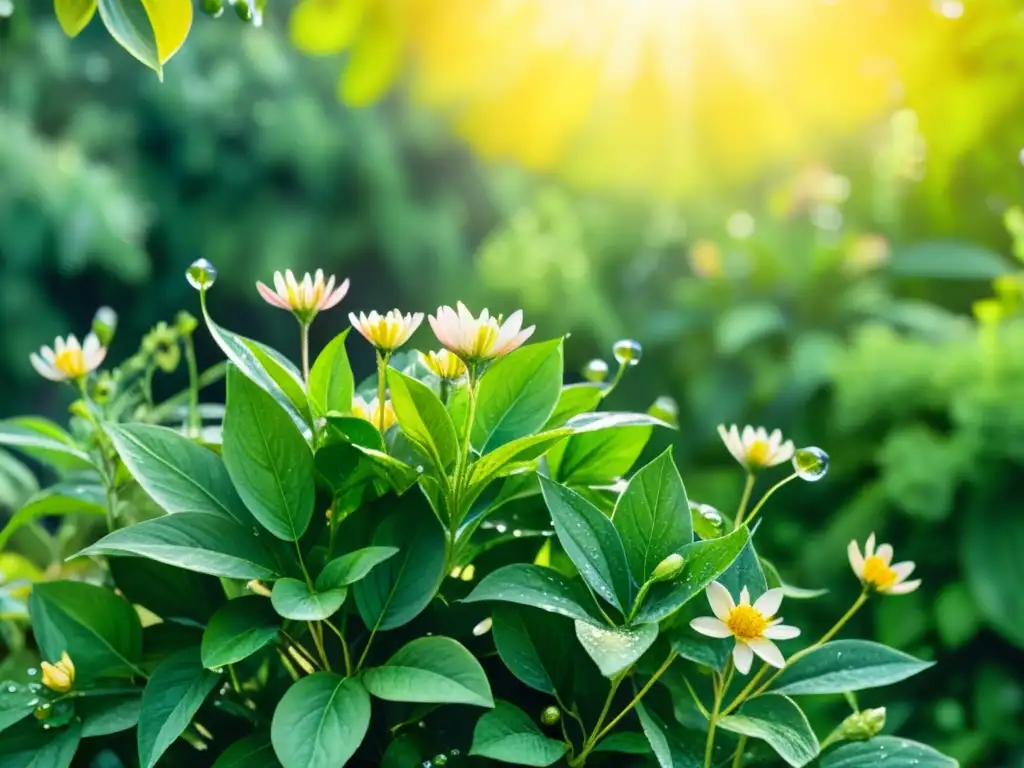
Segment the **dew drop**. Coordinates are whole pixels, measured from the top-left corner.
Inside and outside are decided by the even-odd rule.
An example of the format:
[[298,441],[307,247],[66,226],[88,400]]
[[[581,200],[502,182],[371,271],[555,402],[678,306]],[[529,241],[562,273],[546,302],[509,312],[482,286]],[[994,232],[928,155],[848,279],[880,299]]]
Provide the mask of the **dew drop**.
[[506,523],[497,523],[495,526],[495,530],[500,534],[504,534],[508,529]]
[[454,748],[450,750],[449,755],[452,757],[458,757],[461,755],[461,751],[458,748]]
[[608,364],[603,359],[591,359],[585,366],[582,372],[583,377],[588,381],[594,383],[600,383],[606,380],[609,370]]
[[39,671],[35,668],[29,668],[27,671],[27,675],[31,677],[37,676],[38,672]]
[[433,762],[435,766],[446,766],[448,762],[448,756],[444,754],[439,753],[433,758]]
[[186,277],[191,286],[197,290],[203,291],[211,287],[216,281],[218,274],[216,269],[210,261],[204,258],[200,258],[193,262],[186,271]]
[[799,477],[805,481],[814,482],[818,481],[826,475],[829,467],[829,458],[826,452],[820,448],[813,446],[799,449],[795,452],[792,462],[794,469]]
[[639,342],[631,339],[624,339],[616,342],[613,347],[613,353],[616,360],[620,365],[636,366],[640,361],[642,357],[642,347]]
[[11,684],[7,686],[7,692],[10,693],[16,693],[18,689],[17,685]]

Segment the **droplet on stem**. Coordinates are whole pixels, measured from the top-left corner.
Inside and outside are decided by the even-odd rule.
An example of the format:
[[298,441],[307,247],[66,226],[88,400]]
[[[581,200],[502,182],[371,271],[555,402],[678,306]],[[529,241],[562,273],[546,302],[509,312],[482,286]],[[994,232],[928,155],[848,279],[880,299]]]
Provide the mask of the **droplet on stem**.
[[827,473],[829,466],[829,455],[820,448],[812,446],[799,449],[794,453],[792,463],[795,471],[800,478],[806,481],[815,482],[823,478]]
[[594,383],[599,383],[604,382],[608,375],[609,371],[609,366],[603,359],[591,359],[585,366],[582,372],[583,377],[588,381]]
[[218,274],[216,269],[210,261],[204,258],[200,258],[193,262],[186,271],[186,277],[188,281],[195,289],[200,291],[208,289],[215,283]]
[[631,339],[625,339],[615,342],[613,352],[615,358],[620,365],[636,366],[642,358],[642,347],[640,343]]

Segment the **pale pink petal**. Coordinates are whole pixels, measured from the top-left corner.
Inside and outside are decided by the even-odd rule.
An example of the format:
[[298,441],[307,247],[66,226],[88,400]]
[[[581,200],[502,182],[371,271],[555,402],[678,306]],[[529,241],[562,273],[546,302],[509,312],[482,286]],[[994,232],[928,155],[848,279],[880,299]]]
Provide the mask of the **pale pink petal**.
[[763,636],[772,640],[787,640],[795,638],[800,635],[800,629],[796,627],[782,624],[776,624],[764,629]]
[[884,564],[888,566],[892,559],[893,555],[893,549],[891,545],[887,544],[880,544],[875,554],[881,559]]
[[765,618],[769,618],[775,615],[780,608],[783,597],[783,591],[780,587],[768,590],[754,602],[753,608],[762,614]]
[[772,641],[765,638],[760,638],[747,641],[751,650],[767,663],[776,668],[781,668],[785,666],[785,660],[781,652],[778,648]]
[[896,584],[885,591],[886,594],[897,595],[907,594],[916,590],[921,584],[921,580],[913,580]]
[[697,632],[703,635],[715,638],[725,638],[731,636],[732,632],[724,622],[716,618],[708,617],[698,617],[690,621],[690,627]]
[[869,558],[875,554],[875,544],[876,540],[874,531],[869,536],[866,543],[864,555],[865,559]]
[[787,441],[774,452],[772,460],[774,466],[791,460],[795,452],[795,447],[793,441]]
[[47,379],[54,381],[63,381],[67,378],[65,375],[47,363],[35,353],[30,353],[30,361],[37,373]]
[[287,310],[292,309],[287,302],[265,284],[258,281],[256,284],[260,296],[268,303],[275,307]]
[[750,647],[744,642],[737,641],[733,650],[733,658],[736,669],[740,674],[748,674],[752,665],[753,657],[753,653]]
[[736,607],[733,599],[727,588],[717,582],[711,582],[706,589],[707,597],[711,608],[716,617],[723,621],[727,620],[731,611]]
[[848,545],[847,551],[851,569],[858,578],[863,578],[864,562],[864,558],[861,554],[859,546],[856,540],[851,540]]
[[287,286],[284,277],[280,271],[275,271],[274,276],[274,285],[277,293],[282,299],[286,299],[288,293]]
[[531,337],[535,329],[535,326],[530,326],[522,331],[506,343],[502,345],[496,350],[498,355],[504,355],[517,349]]
[[904,582],[911,574],[915,568],[915,563],[911,561],[906,561],[889,566],[897,574],[897,582]]
[[[350,279],[345,279],[335,291],[331,292],[331,287],[330,283],[320,304],[319,309],[324,310],[332,308],[338,304],[346,296],[350,286]],[[332,284],[335,278],[332,275],[331,282]]]
[[91,356],[86,358],[86,363],[90,371],[99,367],[105,359],[107,353],[107,349],[103,347],[99,347]]
[[502,350],[511,342],[515,339],[521,329],[523,314],[521,310],[517,310],[500,326],[498,335],[494,345],[497,350]]
[[40,351],[42,358],[48,363],[53,364],[56,358],[54,351],[48,346],[43,346]]
[[733,425],[727,430],[724,425],[719,425],[718,430],[722,440],[726,448],[735,459],[743,465],[745,462],[746,458],[736,425]]
[[740,605],[750,605],[750,596],[748,588],[745,586],[741,588],[740,599]]
[[773,452],[779,448],[782,443],[782,433],[780,429],[774,429],[770,435],[768,441]]
[[285,282],[288,289],[290,289],[297,297],[299,294],[299,285],[291,269],[285,271]]

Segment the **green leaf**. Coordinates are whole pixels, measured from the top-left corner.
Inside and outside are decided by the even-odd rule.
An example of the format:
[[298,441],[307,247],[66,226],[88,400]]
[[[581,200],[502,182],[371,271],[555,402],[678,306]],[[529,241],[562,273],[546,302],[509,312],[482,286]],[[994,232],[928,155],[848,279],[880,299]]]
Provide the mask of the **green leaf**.
[[69,653],[76,668],[76,678],[84,683],[99,677],[138,674],[137,664],[142,656],[142,629],[138,616],[130,604],[107,589],[82,582],[54,581],[34,585],[29,602],[29,610],[35,637],[44,658],[52,662],[58,660],[64,651]]
[[169,565],[147,558],[110,558],[108,565],[116,586],[131,604],[140,605],[166,621],[179,621],[201,625],[206,623],[210,618],[226,601],[223,585],[217,578]]
[[371,710],[370,698],[361,682],[355,678],[346,678],[330,672],[318,672],[300,680],[290,687],[278,704],[272,719],[271,738],[275,753],[284,768],[335,768],[345,764],[362,743],[369,726]]
[[887,768],[958,768],[959,762],[942,754],[928,746],[906,739],[890,736],[877,736],[867,741],[845,744],[827,753],[820,761],[821,768],[860,768],[882,764]]
[[653,431],[652,426],[635,426],[600,430],[575,434],[549,452],[547,459],[552,478],[567,485],[581,486],[610,484],[628,474],[645,447]]
[[443,473],[454,464],[459,455],[459,440],[449,412],[429,387],[393,368],[389,368],[387,374],[392,404],[401,429],[407,438],[434,462],[439,472]]
[[754,301],[735,305],[720,315],[715,330],[715,347],[720,354],[728,356],[736,355],[757,342],[767,343],[769,337],[785,331],[787,327],[787,317],[775,303],[768,301]]
[[5,684],[0,687],[0,733],[23,719],[33,712],[40,696],[25,685]]
[[604,676],[611,678],[626,669],[639,659],[651,647],[658,635],[658,625],[654,623],[633,627],[599,628],[589,623],[576,620],[575,625],[576,635],[584,649]]
[[492,632],[495,645],[499,655],[506,666],[519,680],[530,687],[547,694],[553,694],[567,683],[567,671],[571,665],[571,659],[576,650],[570,625],[564,618],[544,611],[507,604],[494,606]]
[[671,447],[635,474],[616,504],[612,519],[624,545],[631,572],[637,583],[644,583],[650,578],[658,564],[668,556],[694,540],[688,502],[682,480],[673,461]]
[[373,545],[397,548],[400,552],[372,570],[365,577],[354,584],[353,590],[359,614],[368,628],[391,629],[404,625],[416,617],[432,600],[443,577],[445,553],[445,537],[433,514],[429,512],[426,501],[419,493],[402,499],[402,505],[384,519],[375,532]]
[[801,709],[788,697],[777,694],[769,694],[748,701],[734,714],[721,718],[718,725],[725,730],[765,741],[790,765],[796,768],[806,765],[819,754],[819,745],[816,737]]
[[596,593],[623,612],[627,612],[632,604],[633,588],[623,544],[612,522],[599,510],[577,493],[546,478],[540,477],[541,489],[550,513],[558,539],[584,579]]
[[95,13],[97,5],[96,0],[54,0],[55,14],[62,29],[68,37],[74,38],[85,28]]
[[99,0],[99,10],[101,18],[108,31],[118,44],[139,61],[158,73],[163,72],[153,31],[141,0]]
[[987,281],[1011,271],[1011,265],[999,254],[986,248],[969,243],[949,240],[935,240],[915,243],[894,252],[887,266],[888,270],[897,275],[942,279]]
[[732,564],[717,580],[725,586],[736,600],[740,599],[742,588],[746,587],[750,594],[751,601],[756,601],[768,588],[766,578],[753,544],[752,535],[746,542]]
[[536,607],[542,610],[599,625],[604,624],[586,607],[593,603],[580,583],[571,581],[553,569],[527,564],[517,563],[502,567],[484,577],[463,602],[498,601]]
[[507,443],[485,455],[473,464],[470,481],[474,485],[485,483],[504,474],[502,470],[516,462],[530,461],[539,457],[555,444],[572,433],[566,429],[560,429],[527,436]]
[[144,768],[153,768],[164,753],[189,724],[207,696],[217,686],[220,676],[202,667],[199,648],[194,647],[185,649],[167,658],[158,665],[151,676],[143,693],[137,735],[140,765]]
[[441,636],[420,637],[406,644],[382,666],[365,670],[362,677],[364,685],[372,695],[383,700],[418,703],[463,704],[490,707],[494,704],[489,684],[483,669],[473,655],[455,640]]
[[332,340],[319,354],[310,372],[308,388],[310,405],[316,416],[323,416],[332,411],[346,413],[351,410],[354,393],[354,380],[345,345],[347,336],[350,329],[346,329]]
[[0,742],[0,768],[69,768],[82,738],[82,727],[80,723],[72,722],[64,728],[41,729],[36,723],[24,723],[14,732],[8,732]]
[[478,721],[474,729],[470,755],[482,757],[523,766],[546,766],[554,764],[562,758],[566,750],[566,744],[547,737],[525,712],[505,701],[496,701],[493,710],[484,714]]
[[745,526],[721,538],[705,541],[697,541],[678,550],[684,559],[684,565],[680,574],[673,581],[656,583],[651,587],[635,618],[640,622],[657,622],[669,616],[691,599],[703,591],[711,581],[719,580],[734,562],[747,543],[749,534]]
[[54,423],[42,418],[29,416],[8,419],[0,421],[0,445],[13,448],[31,457],[61,470],[94,468],[90,456],[77,447],[72,437]]
[[141,487],[168,513],[189,512],[200,512],[223,516],[247,526],[253,524],[253,519],[232,484],[231,479],[220,456],[173,430],[163,427],[138,424],[107,425],[106,430],[119,456]]
[[971,509],[966,516],[964,533],[961,544],[967,584],[982,616],[1001,634],[1019,647],[1024,648],[1024,592],[1019,586],[1020,553],[1024,550],[1024,517],[1010,507],[996,503]]
[[279,768],[280,764],[274,754],[269,732],[257,732],[249,735],[230,745],[217,759],[211,768]]
[[[625,731],[613,733],[601,740],[592,751],[593,753],[612,752],[637,755],[648,755],[652,749],[652,745],[643,733]],[[637,710],[639,715],[639,709],[643,704],[639,704]]]
[[231,600],[212,616],[203,633],[201,649],[201,660],[204,667],[211,669],[220,668],[247,658],[274,640],[280,629],[279,620],[269,601],[265,597],[254,595],[244,595]]
[[562,426],[572,418],[581,414],[592,411],[599,405],[602,399],[602,386],[588,383],[566,385],[562,388],[555,408],[544,427],[544,430],[551,430]]
[[265,541],[254,535],[254,531],[228,519],[206,514],[182,512],[146,521],[115,531],[78,553],[74,557],[99,555],[116,556],[140,556],[196,572],[236,579],[270,579],[279,576],[283,570]]
[[[638,704],[636,710],[647,740],[660,768],[700,768],[704,765],[703,754],[699,754],[682,742],[677,732],[675,732],[653,712],[642,704]],[[715,755],[712,764],[717,765],[721,764],[720,756]],[[719,744],[715,746],[717,753]]]
[[673,429],[672,425],[659,418],[648,413],[634,412],[616,412],[602,411],[600,412],[586,413],[575,416],[566,423],[565,427],[573,430],[574,434],[584,434],[593,432],[641,426],[655,426]]
[[4,550],[10,537],[22,526],[42,516],[51,516],[81,514],[105,517],[106,511],[105,491],[99,485],[74,483],[60,483],[37,494],[30,499],[11,517],[0,531],[0,551]]
[[353,445],[361,454],[369,460],[371,468],[375,475],[383,480],[399,495],[405,494],[420,478],[420,471],[389,455],[380,451],[358,445]]
[[791,660],[772,686],[773,691],[790,695],[844,693],[889,685],[903,680],[931,667],[933,663],[923,661],[879,643],[861,640],[839,640],[827,643]]
[[522,347],[492,364],[480,381],[472,438],[473,445],[482,453],[487,453],[513,440],[539,431],[549,419],[560,397],[563,373],[562,338]]
[[308,397],[301,373],[287,358],[272,348],[259,342],[239,337],[242,342],[247,346],[262,366],[264,370],[291,404],[296,412],[301,416],[303,423],[307,424],[312,421]]
[[299,621],[319,621],[330,617],[340,609],[347,595],[347,587],[341,587],[321,592],[312,590],[304,581],[291,578],[284,578],[275,582],[270,599],[274,609],[282,617]]
[[82,737],[87,738],[111,735],[136,727],[140,717],[142,689],[135,693],[111,695],[89,696],[79,698],[75,705],[75,715],[82,720]]
[[323,569],[316,580],[316,587],[319,592],[347,586],[362,579],[375,567],[397,554],[399,550],[395,547],[379,546],[370,546],[343,555],[329,562]]
[[313,456],[307,443],[291,419],[269,395],[232,366],[227,374],[227,404],[223,428],[223,449],[224,463],[236,489],[247,507],[268,531],[282,540],[296,540],[306,531],[312,516],[315,500],[315,470]]

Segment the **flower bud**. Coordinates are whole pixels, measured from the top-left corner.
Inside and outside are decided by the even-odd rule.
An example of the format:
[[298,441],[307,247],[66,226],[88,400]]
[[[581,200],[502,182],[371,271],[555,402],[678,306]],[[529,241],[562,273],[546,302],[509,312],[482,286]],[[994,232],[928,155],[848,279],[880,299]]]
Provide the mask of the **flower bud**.
[[224,4],[223,0],[201,0],[201,8],[204,13],[214,18],[217,18],[222,15],[224,8]]
[[176,327],[179,333],[186,336],[192,334],[196,329],[198,325],[197,319],[189,312],[182,310],[177,313],[175,320]]
[[246,585],[247,589],[248,589],[255,594],[266,597],[271,597],[271,591],[258,580],[255,579],[250,581]]
[[108,306],[103,306],[98,309],[93,317],[91,329],[99,340],[102,347],[109,347],[113,339],[116,330],[118,318],[116,312]]
[[840,726],[839,730],[843,739],[856,741],[870,739],[879,733],[886,724],[886,710],[884,706],[878,708],[868,709],[857,712],[847,717]]
[[620,365],[627,366],[636,366],[640,362],[642,355],[642,348],[639,342],[631,339],[624,339],[616,342],[613,347],[613,354],[616,360]]
[[48,688],[59,693],[65,693],[73,688],[75,677],[75,667],[66,651],[61,654],[60,660],[54,664],[45,661],[41,662],[43,684]]
[[666,581],[674,578],[682,571],[685,561],[683,556],[677,553],[672,553],[660,562],[655,569],[652,576],[652,581]]
[[560,711],[558,707],[554,706],[548,706],[542,711],[540,719],[542,724],[546,726],[552,726],[558,723],[560,719]]
[[235,0],[233,7],[239,19],[246,22],[252,22],[254,18],[253,10],[248,0]]

